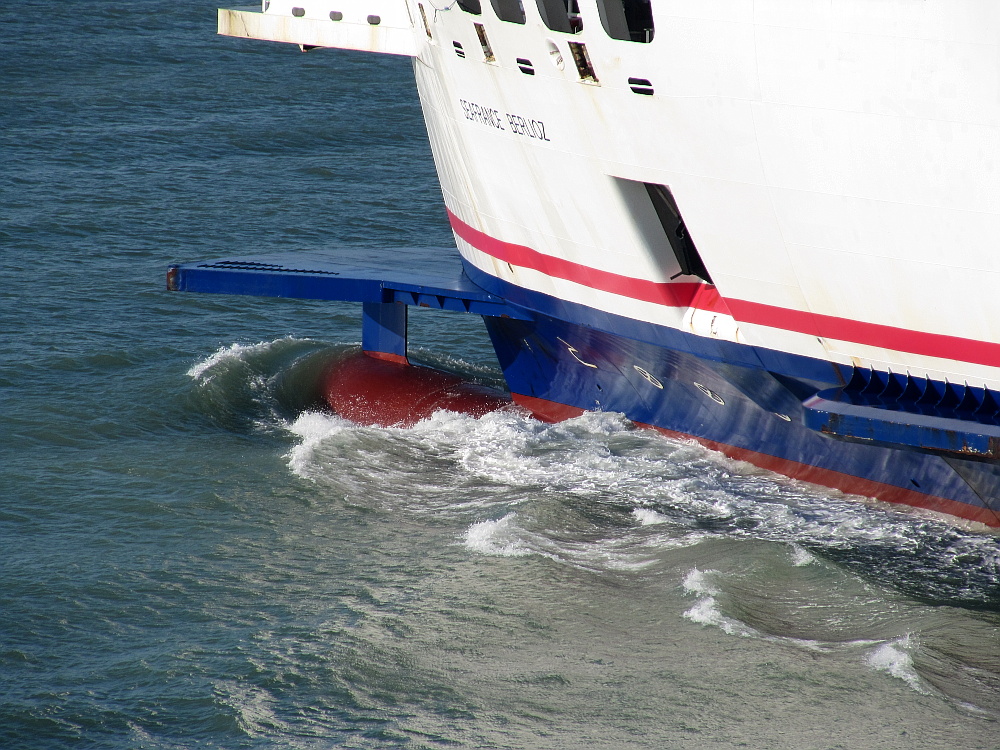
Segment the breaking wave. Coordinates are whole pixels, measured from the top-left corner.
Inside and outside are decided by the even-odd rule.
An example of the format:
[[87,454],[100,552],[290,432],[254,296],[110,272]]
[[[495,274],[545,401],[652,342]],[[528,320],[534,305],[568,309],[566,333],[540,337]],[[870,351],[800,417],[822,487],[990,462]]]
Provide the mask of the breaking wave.
[[313,340],[285,337],[276,340],[251,344],[236,343],[221,347],[210,355],[192,365],[186,373],[194,384],[189,396],[192,410],[219,425],[235,431],[260,430],[271,432],[282,430],[287,421],[304,410],[314,407],[317,401],[316,386],[323,368],[334,358],[340,355],[348,347],[333,347]]
[[711,576],[718,571],[701,571],[693,568],[683,580],[683,588],[688,592],[698,597],[696,604],[684,612],[684,617],[696,623],[718,627],[727,634],[748,637],[758,635],[754,629],[735,619],[727,617],[721,613],[717,605],[716,597],[721,591],[711,583]]
[[864,658],[866,663],[875,670],[886,672],[891,676],[903,681],[916,691],[923,693],[928,692],[921,682],[919,675],[914,667],[914,662],[910,652],[915,646],[912,635],[908,634],[901,638],[884,643],[866,653]]
[[216,376],[224,372],[227,366],[233,364],[242,364],[249,356],[266,353],[274,347],[277,342],[267,342],[250,345],[235,343],[221,348],[207,357],[193,364],[187,372],[188,377],[201,382],[209,382]]
[[464,537],[464,543],[470,550],[483,554],[510,557],[530,554],[531,550],[526,547],[521,538],[522,530],[518,529],[515,523],[516,514],[510,513],[499,519],[479,521],[471,525],[466,531]]

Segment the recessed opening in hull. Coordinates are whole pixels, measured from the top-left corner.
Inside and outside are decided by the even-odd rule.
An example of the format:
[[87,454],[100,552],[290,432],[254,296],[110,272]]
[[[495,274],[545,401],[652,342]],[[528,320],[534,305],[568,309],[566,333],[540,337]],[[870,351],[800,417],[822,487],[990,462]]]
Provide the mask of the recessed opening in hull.
[[667,186],[654,183],[643,183],[680,269],[679,275],[690,275],[695,276],[709,283],[713,283],[710,275],[688,231],[674,196]]
[[474,24],[483,52],[485,62],[495,62],[495,56],[487,36],[484,25],[480,23],[476,23]]
[[598,79],[592,64],[585,44],[580,42],[569,42],[568,45],[579,75],[581,81],[593,83],[597,83]]
[[714,283],[706,265],[689,233],[676,199],[670,188],[664,184],[642,182],[625,178],[613,178],[625,209],[631,217],[634,234],[629,241],[640,245],[663,275],[671,280],[686,276],[694,277],[708,283]]

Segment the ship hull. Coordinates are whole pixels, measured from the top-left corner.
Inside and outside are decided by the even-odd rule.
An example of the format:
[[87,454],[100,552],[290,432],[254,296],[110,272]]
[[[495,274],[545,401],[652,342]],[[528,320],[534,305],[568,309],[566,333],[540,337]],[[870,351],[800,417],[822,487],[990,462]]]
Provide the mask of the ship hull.
[[[593,409],[621,413],[636,423],[674,437],[689,438],[736,459],[804,481],[887,502],[910,506],[993,527],[1000,526],[996,497],[1000,497],[1000,480],[996,464],[837,439],[804,427],[801,395],[817,390],[816,374],[832,371],[827,363],[802,360],[799,378],[767,371],[757,350],[732,344],[724,350],[706,351],[702,338],[672,330],[629,330],[627,322],[621,332],[603,330],[537,311],[558,308],[587,317],[559,300],[530,295],[531,320],[486,317],[487,328],[514,400],[542,419],[555,422]],[[508,289],[509,299],[529,302],[521,291]]]

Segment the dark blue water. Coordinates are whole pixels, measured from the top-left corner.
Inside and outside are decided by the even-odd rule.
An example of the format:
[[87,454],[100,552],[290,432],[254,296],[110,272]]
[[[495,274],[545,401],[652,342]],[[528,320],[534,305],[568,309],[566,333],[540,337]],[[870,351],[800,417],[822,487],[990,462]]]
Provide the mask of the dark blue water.
[[[997,539],[785,480],[631,427],[616,415],[591,415],[557,426],[538,425],[512,413],[472,419],[443,413],[409,430],[360,428],[312,407],[317,371],[359,341],[359,311],[352,306],[166,293],[167,264],[250,253],[305,252],[385,266],[445,269],[458,261],[452,247],[407,60],[222,39],[214,35],[214,6],[192,2],[61,3],[36,0],[4,7],[0,21],[0,748],[508,747],[513,748],[999,748],[1000,736],[1000,549]],[[489,381],[499,380],[481,322],[432,312],[412,315],[417,358]]]

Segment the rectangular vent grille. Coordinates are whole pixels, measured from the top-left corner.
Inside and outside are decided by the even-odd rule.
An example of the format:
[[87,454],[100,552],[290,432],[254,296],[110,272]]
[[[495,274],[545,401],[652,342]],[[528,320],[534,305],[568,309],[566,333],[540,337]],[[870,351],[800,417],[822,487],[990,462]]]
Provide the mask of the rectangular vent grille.
[[463,46],[459,41],[453,41],[453,45],[455,52],[457,56],[464,59],[466,56]]
[[535,73],[533,66],[530,60],[522,58],[517,58],[517,62],[518,66],[522,73],[529,75],[534,75]]
[[642,78],[630,77],[628,81],[632,92],[641,95],[654,95],[654,90],[650,81]]

